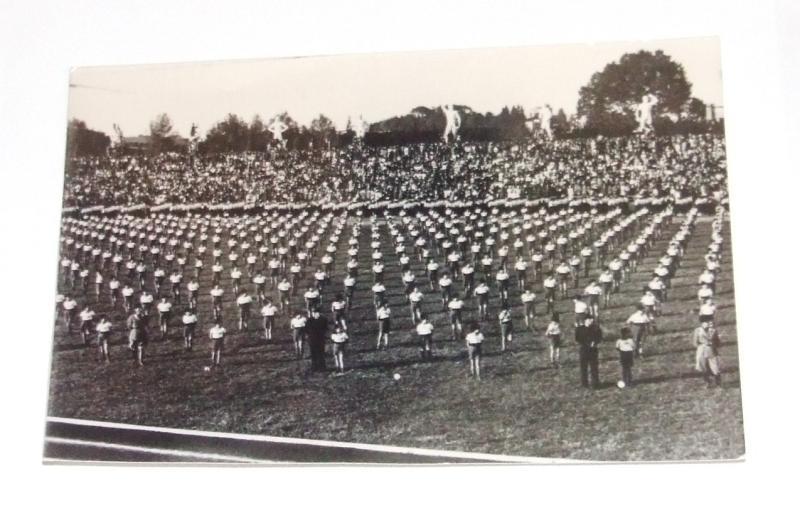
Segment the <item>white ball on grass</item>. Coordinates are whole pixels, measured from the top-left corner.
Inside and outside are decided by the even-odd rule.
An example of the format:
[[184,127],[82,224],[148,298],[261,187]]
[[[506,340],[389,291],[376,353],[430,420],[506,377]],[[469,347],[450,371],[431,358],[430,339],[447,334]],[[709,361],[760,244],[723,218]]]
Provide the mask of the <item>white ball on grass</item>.
[[401,375],[399,373],[395,373],[393,376],[394,380],[399,381],[401,379]]
[[626,385],[624,381],[621,380],[617,382],[617,387],[621,389],[626,387]]
[[206,372],[208,372],[212,369],[211,368],[210,366],[206,366],[202,369]]

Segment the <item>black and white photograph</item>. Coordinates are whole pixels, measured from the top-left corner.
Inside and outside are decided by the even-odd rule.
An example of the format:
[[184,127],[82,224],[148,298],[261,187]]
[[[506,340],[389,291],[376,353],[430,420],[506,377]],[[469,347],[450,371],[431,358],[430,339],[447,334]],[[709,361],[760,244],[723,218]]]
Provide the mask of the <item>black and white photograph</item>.
[[744,459],[745,448],[732,251],[722,60],[718,37],[644,41],[120,66],[77,67],[70,72],[62,207],[52,319],[53,335],[44,453],[47,462],[288,464],[293,463],[526,463],[711,461]]

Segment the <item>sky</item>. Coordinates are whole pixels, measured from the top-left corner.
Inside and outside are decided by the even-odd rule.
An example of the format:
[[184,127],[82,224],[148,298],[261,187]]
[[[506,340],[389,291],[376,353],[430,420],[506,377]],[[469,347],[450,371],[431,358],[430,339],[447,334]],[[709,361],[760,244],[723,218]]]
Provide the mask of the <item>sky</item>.
[[113,123],[118,124],[126,136],[149,133],[149,122],[163,111],[169,115],[177,132],[185,136],[196,122],[202,135],[230,112],[249,122],[258,113],[265,121],[284,111],[305,126],[322,112],[331,119],[342,130],[349,117],[356,120],[360,114],[368,123],[403,114],[418,106],[433,107],[449,103],[468,105],[478,112],[498,112],[503,106],[520,105],[531,110],[546,103],[569,114],[575,112],[579,89],[589,81],[591,75],[628,52],[661,50],[683,66],[694,96],[707,103],[722,105],[722,75],[719,42],[718,38],[689,38],[657,41],[436,51],[407,53],[355,54],[350,55],[170,64],[74,68],[70,76],[69,117],[83,120],[91,128],[113,135]]

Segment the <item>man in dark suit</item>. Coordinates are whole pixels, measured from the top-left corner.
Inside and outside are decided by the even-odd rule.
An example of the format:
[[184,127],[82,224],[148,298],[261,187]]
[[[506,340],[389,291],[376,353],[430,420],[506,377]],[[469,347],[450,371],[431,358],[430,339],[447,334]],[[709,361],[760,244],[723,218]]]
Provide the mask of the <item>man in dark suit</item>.
[[602,331],[599,326],[595,321],[593,317],[588,316],[581,325],[577,326],[575,330],[575,338],[576,342],[579,346],[579,355],[581,378],[581,382],[582,386],[587,388],[590,386],[588,373],[591,371],[591,384],[592,388],[597,388],[599,384],[598,371],[598,349],[599,345],[602,341]]
[[319,309],[313,308],[306,324],[306,334],[307,334],[311,357],[312,371],[322,371],[326,370],[325,357],[325,338],[328,327],[328,321],[326,317],[320,314]]

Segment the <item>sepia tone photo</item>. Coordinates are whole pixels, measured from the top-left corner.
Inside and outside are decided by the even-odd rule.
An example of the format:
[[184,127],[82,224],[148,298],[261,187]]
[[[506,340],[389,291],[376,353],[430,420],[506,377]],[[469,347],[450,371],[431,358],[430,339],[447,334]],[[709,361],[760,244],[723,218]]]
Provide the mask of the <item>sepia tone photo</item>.
[[713,37],[662,41],[155,65],[78,68],[71,73],[50,393],[44,453],[45,461],[248,463],[440,463],[733,460],[745,456],[730,234],[725,125],[719,41]]

